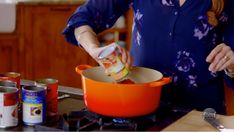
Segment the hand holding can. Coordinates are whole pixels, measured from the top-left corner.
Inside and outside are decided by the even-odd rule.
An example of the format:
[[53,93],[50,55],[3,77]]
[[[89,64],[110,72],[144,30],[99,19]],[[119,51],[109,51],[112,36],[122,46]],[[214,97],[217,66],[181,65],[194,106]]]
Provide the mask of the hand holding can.
[[98,56],[98,60],[105,69],[108,75],[109,75],[117,82],[119,82],[123,80],[128,76],[129,72],[129,68],[128,68],[131,63],[130,55],[124,49],[117,45],[117,44],[114,43],[112,44],[105,47],[104,46],[101,52],[100,52]]

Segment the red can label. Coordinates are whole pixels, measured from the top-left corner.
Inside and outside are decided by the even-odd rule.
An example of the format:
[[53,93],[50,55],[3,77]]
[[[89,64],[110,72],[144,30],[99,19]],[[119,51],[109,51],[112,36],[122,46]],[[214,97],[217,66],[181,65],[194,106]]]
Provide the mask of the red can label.
[[3,128],[15,126],[19,125],[18,124],[18,92],[17,88],[14,88],[0,87],[1,88],[0,97],[0,127]]
[[58,81],[54,79],[40,79],[42,80],[37,80],[36,83],[37,86],[42,86],[46,87],[46,103],[47,109],[46,107],[47,115],[48,116],[54,116],[58,114],[58,103],[57,99],[58,95]]

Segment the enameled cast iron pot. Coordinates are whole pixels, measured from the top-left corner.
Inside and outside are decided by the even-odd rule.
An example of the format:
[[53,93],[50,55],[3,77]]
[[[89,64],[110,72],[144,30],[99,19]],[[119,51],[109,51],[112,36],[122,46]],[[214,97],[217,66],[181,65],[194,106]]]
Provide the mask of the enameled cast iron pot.
[[166,78],[159,72],[155,70],[147,68],[139,67],[132,67],[130,75],[129,73],[129,78],[137,84],[116,84],[112,78],[104,74],[104,69],[101,67],[92,67],[88,65],[80,65],[76,67],[76,72],[82,76],[82,86],[84,94],[84,99],[86,107],[90,110],[99,114],[107,116],[116,117],[131,117],[142,116],[150,113],[154,111],[158,108],[160,100],[161,90],[162,86],[170,82],[172,78]]

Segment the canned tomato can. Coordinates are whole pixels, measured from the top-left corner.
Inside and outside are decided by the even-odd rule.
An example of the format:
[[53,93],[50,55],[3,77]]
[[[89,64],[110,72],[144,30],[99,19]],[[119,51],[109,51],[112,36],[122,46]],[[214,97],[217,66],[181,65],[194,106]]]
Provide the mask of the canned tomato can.
[[105,46],[107,47],[103,49],[98,56],[98,58],[99,60],[107,71],[108,73],[114,80],[118,82],[119,81],[126,77],[129,73],[129,71],[122,62],[119,55],[119,52],[116,45],[112,45],[110,46]]
[[44,79],[36,80],[36,86],[41,86],[46,87],[46,109],[47,115],[48,117],[55,116],[58,114],[58,99],[57,101],[58,95],[58,80],[49,78]]
[[22,89],[22,96],[23,108],[22,106],[23,114],[23,120],[24,124],[29,125],[33,125],[42,124],[45,122],[46,108],[46,104],[45,102],[46,98],[46,94],[45,87],[33,86],[24,86]]
[[17,86],[16,82],[15,82],[8,80],[0,80],[0,86],[14,87],[16,88],[16,84]]
[[15,87],[0,86],[0,128],[4,128],[17,126],[18,124],[18,93],[18,89]]
[[0,80],[9,80],[15,82],[16,82],[17,88],[20,89],[20,75],[21,77],[20,73],[12,72],[6,72],[4,73],[0,73]]

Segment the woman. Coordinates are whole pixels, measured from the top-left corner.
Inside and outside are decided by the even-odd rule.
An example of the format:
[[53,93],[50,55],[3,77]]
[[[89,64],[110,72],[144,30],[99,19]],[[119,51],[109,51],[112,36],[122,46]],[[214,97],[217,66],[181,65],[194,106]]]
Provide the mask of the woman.
[[[68,41],[74,44],[82,46],[93,58],[97,58],[98,53],[102,50],[97,39],[96,34],[112,26],[118,18],[131,7],[134,9],[134,20],[132,38],[131,56],[133,57],[133,65],[138,66],[147,67],[161,71],[164,75],[173,77],[173,83],[168,87],[163,89],[162,97],[162,101],[176,106],[194,108],[202,110],[208,107],[214,108],[218,113],[225,113],[224,94],[224,81],[229,87],[233,87],[232,74],[234,70],[234,56],[233,52],[234,44],[234,38],[230,36],[234,33],[234,13],[232,5],[234,5],[234,0],[228,0],[224,2],[223,0],[89,0],[86,4],[80,7],[70,18],[64,33]],[[122,49],[122,61],[127,65],[131,65],[131,58],[128,52]],[[223,73],[225,69],[226,74]]]

